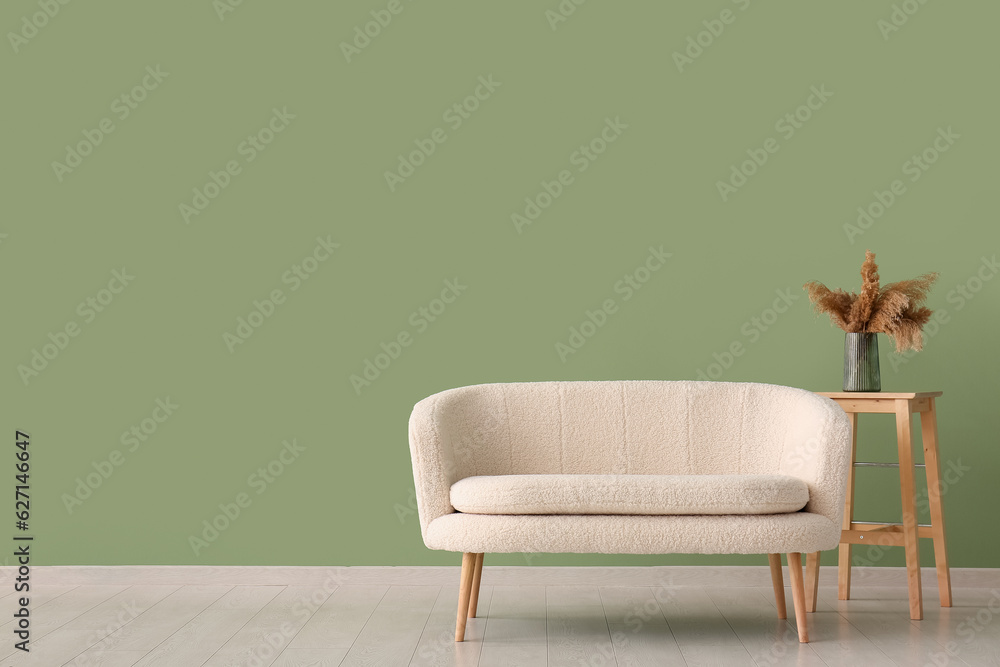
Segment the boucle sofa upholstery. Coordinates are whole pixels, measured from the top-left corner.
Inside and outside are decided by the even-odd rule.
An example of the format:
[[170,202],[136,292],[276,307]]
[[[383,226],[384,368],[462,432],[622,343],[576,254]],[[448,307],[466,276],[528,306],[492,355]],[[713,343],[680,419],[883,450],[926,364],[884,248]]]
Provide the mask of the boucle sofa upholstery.
[[450,501],[459,513],[516,515],[529,514],[707,515],[741,514],[767,514],[795,512],[803,508],[809,499],[808,487],[802,479],[785,475],[605,475],[539,474],[535,475],[505,475],[466,477],[451,486]]
[[416,403],[409,421],[409,438],[421,532],[427,548],[462,552],[474,556],[489,552],[693,553],[796,554],[832,549],[839,541],[850,457],[850,426],[847,416],[833,401],[802,389],[754,383],[671,381],[598,381],[486,384],[446,390]]

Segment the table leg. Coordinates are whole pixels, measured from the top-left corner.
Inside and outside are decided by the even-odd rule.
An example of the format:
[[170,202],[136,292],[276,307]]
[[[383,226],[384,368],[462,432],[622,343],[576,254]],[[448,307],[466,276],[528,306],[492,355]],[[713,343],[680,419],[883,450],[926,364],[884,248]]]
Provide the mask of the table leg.
[[940,603],[942,607],[952,607],[952,602],[950,574],[945,537],[945,526],[941,496],[943,489],[941,479],[937,432],[936,408],[934,399],[930,398],[928,411],[921,414],[921,423],[931,522],[936,566],[940,595]]
[[[849,412],[848,415],[851,427],[851,458],[848,476],[845,504],[842,526],[842,530],[850,530],[853,519],[853,507],[855,480],[855,468],[857,441],[858,413]],[[850,600],[851,572],[851,552],[852,544],[842,542],[839,546],[838,565],[838,600]]]
[[922,595],[919,558],[917,516],[915,497],[914,464],[912,443],[910,402],[906,399],[899,399],[895,401],[896,410],[897,436],[901,493],[903,539],[907,571],[909,594],[910,618],[914,620],[922,619]]

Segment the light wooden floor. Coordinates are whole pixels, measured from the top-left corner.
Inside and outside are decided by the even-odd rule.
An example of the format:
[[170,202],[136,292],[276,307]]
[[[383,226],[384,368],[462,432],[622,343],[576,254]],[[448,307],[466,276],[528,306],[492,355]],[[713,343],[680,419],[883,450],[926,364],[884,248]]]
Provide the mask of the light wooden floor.
[[[662,585],[651,576],[650,586],[560,583],[556,585],[490,585],[490,567],[485,569],[480,600],[480,618],[470,620],[466,643],[453,642],[458,574],[454,569],[454,584],[442,584],[441,574],[400,584],[397,576],[387,576],[385,585],[369,580],[340,586],[220,585],[51,585],[35,587],[32,608],[32,650],[29,656],[12,648],[12,621],[0,627],[2,665],[109,667],[164,665],[173,667],[222,666],[330,667],[431,665],[508,666],[775,665],[904,665],[1000,665],[1000,588],[955,588],[955,607],[941,609],[933,585],[925,585],[925,620],[909,621],[904,586],[856,587],[853,601],[838,602],[834,587],[821,586],[818,611],[810,616],[811,644],[799,645],[790,601],[787,622],[776,619],[770,585]],[[0,603],[8,620],[14,601],[9,593]]]

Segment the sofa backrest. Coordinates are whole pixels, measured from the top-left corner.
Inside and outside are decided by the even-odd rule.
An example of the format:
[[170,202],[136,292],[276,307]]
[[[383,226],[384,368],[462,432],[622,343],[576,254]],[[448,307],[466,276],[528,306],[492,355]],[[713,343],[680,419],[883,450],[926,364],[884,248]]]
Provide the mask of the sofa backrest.
[[442,441],[451,450],[450,482],[476,475],[563,473],[568,474],[764,474],[777,472],[788,452],[784,450],[798,401],[817,398],[811,392],[788,387],[751,383],[668,381],[595,381],[486,384],[453,389],[431,396]]

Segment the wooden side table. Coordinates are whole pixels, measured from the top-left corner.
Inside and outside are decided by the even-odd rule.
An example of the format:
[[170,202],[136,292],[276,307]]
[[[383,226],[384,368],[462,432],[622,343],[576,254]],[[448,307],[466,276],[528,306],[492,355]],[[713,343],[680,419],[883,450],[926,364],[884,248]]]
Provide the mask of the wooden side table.
[[[850,599],[851,567],[851,547],[855,544],[873,544],[904,547],[906,561],[911,619],[921,619],[923,615],[918,538],[929,538],[933,540],[941,607],[951,607],[952,599],[941,497],[941,480],[935,400],[943,392],[899,393],[837,392],[818,392],[837,402],[849,416],[852,429],[852,451],[838,562],[838,600]],[[863,466],[899,467],[903,517],[901,523],[884,523],[854,520],[853,513],[855,479],[854,468]],[[856,457],[858,414],[881,413],[896,414],[898,463],[857,462]],[[920,415],[931,524],[917,524],[917,517],[914,467],[911,428],[911,416],[914,412]],[[815,606],[815,588],[818,581],[819,553],[811,554],[807,561],[807,589],[812,591],[810,606]]]

